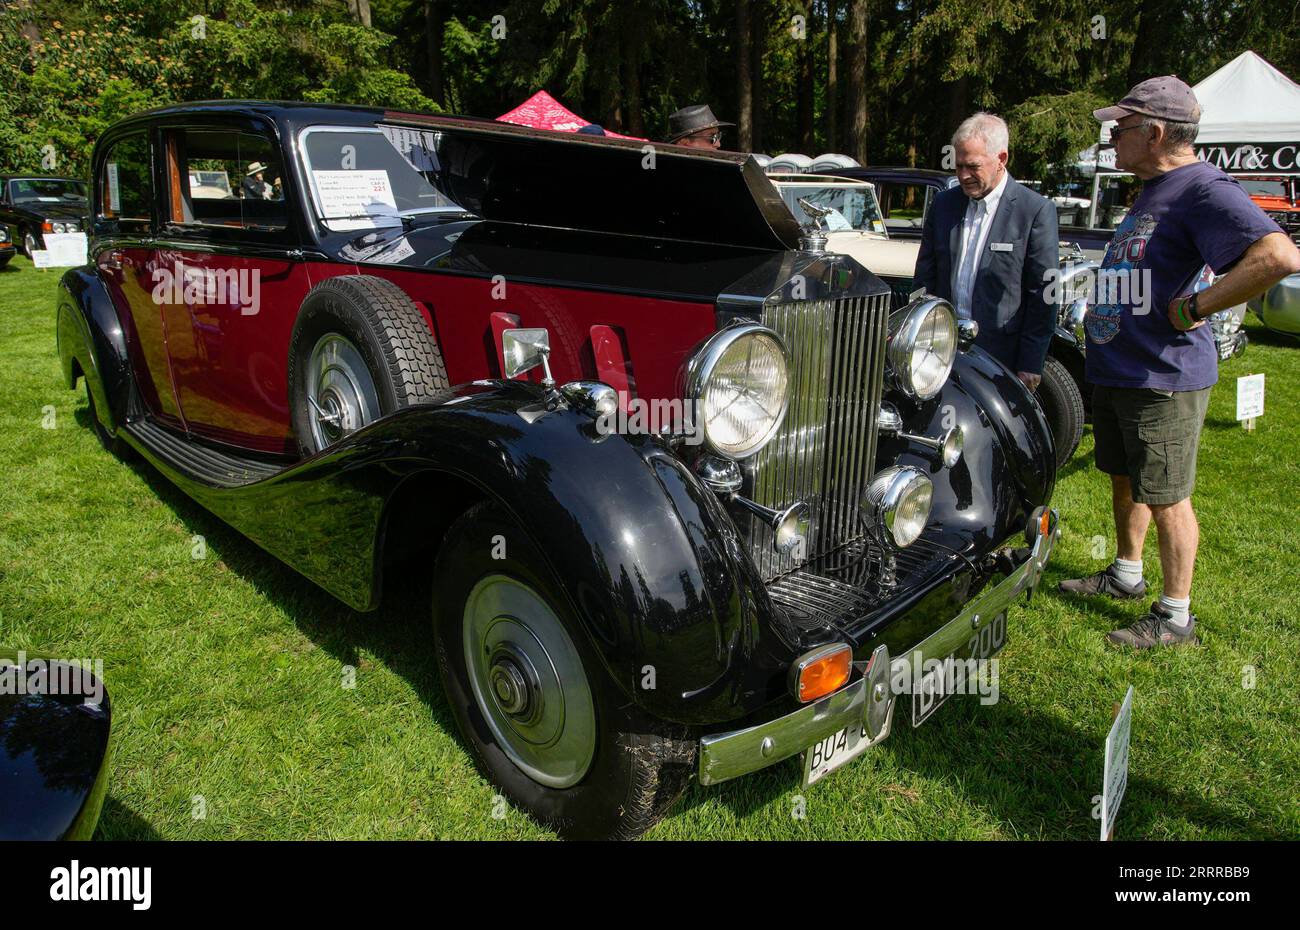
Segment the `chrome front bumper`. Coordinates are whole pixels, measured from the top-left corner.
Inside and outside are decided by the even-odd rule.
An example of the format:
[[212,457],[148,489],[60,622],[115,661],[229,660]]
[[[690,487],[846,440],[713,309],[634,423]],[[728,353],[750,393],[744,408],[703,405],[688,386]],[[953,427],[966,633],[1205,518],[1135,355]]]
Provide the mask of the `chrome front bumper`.
[[[817,742],[854,723],[868,721],[873,744],[889,735],[895,698],[881,682],[888,682],[891,660],[882,646],[874,656],[870,671],[829,696],[765,723],[700,738],[698,780],[707,786],[756,771],[796,755]],[[917,662],[943,658],[964,645],[981,626],[1004,612],[1022,594],[1032,597],[1060,534],[1057,512],[1051,510],[1048,532],[1035,531],[1029,556],[1011,574],[970,601],[955,618],[892,661]],[[888,699],[882,715],[868,707]],[[875,665],[883,654],[884,666]]]

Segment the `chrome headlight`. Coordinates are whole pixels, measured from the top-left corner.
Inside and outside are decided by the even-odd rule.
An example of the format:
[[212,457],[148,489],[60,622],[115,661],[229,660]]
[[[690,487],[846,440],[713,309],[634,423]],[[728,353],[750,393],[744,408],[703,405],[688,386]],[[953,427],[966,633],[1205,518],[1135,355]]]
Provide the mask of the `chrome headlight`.
[[52,224],[52,228],[54,233],[59,234],[67,232],[67,226],[63,223],[56,223],[58,222]]
[[891,319],[888,352],[889,365],[895,385],[906,394],[922,400],[930,399],[939,393],[949,376],[956,356],[958,344],[955,314],[949,302],[933,297],[922,297],[901,310]]
[[893,466],[877,474],[868,487],[863,506],[870,524],[882,539],[900,548],[908,547],[921,535],[928,521],[932,504],[933,486],[929,478],[918,469],[910,466]]
[[788,377],[786,352],[780,337],[770,329],[756,324],[747,324],[723,329],[710,338],[689,362],[686,383],[686,399],[694,404],[696,428],[702,430],[704,441],[713,452],[729,458],[744,458],[757,452],[771,439],[781,424],[788,404]]

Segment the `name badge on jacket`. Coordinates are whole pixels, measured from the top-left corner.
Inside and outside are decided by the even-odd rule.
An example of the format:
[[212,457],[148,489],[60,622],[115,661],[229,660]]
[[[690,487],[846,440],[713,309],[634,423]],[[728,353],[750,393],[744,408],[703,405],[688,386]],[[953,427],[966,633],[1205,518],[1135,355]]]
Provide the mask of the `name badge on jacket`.
[[1013,243],[1006,243],[994,242],[989,245],[990,251],[997,252],[1009,252],[1013,251]]

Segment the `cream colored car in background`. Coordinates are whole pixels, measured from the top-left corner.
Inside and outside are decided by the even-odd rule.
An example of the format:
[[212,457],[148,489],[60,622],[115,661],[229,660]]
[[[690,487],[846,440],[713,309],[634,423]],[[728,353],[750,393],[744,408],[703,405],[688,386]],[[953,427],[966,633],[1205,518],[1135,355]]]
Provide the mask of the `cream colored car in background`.
[[918,240],[889,239],[874,187],[868,182],[828,176],[783,173],[769,175],[793,214],[803,224],[810,223],[810,218],[797,201],[802,198],[819,207],[832,211],[822,219],[828,241],[827,250],[851,256],[895,289],[896,304],[900,294],[904,299],[910,291],[920,244]]

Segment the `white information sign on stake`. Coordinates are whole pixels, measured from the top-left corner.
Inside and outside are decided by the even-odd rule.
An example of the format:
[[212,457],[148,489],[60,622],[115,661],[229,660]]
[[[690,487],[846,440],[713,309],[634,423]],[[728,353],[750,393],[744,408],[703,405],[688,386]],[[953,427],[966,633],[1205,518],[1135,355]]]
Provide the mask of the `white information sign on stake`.
[[1118,811],[1127,785],[1132,708],[1134,689],[1130,685],[1105,741],[1104,779],[1103,784],[1100,837],[1102,841],[1110,840]]
[[88,263],[88,246],[87,237],[84,232],[47,234],[43,237],[48,258],[47,267],[77,267]]
[[1254,418],[1264,415],[1265,375],[1261,373],[1247,376],[1242,376],[1237,379],[1237,408],[1236,419],[1243,422],[1244,427],[1248,430],[1254,429]]
[[51,266],[51,259],[50,252],[46,250],[33,250],[31,256],[34,267],[38,269],[44,269]]

